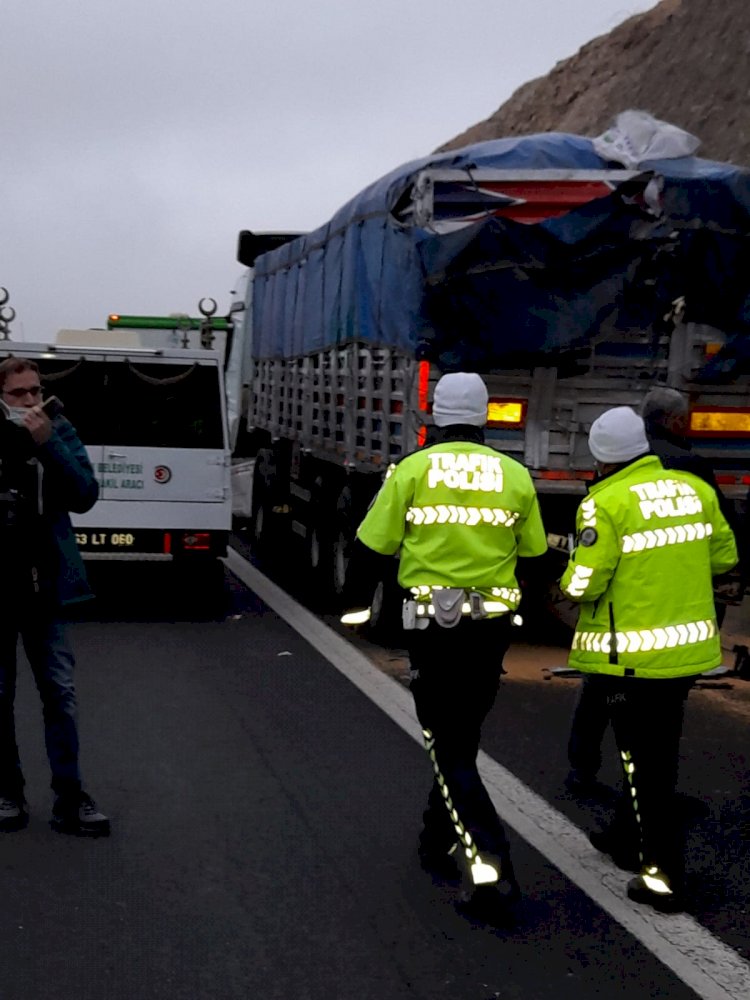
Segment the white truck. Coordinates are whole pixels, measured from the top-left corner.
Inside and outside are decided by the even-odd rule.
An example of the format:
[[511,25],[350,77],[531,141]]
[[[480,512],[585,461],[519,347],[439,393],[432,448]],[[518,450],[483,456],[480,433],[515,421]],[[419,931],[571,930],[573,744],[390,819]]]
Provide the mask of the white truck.
[[61,330],[51,342],[35,343],[0,341],[0,357],[25,356],[39,363],[46,395],[57,395],[86,448],[100,486],[100,499],[88,513],[72,515],[79,550],[87,561],[173,562],[178,568],[207,568],[225,555],[231,524],[230,450],[224,366],[224,330],[216,331],[219,338],[209,349],[199,321],[172,323],[172,329],[121,326],[114,329]]

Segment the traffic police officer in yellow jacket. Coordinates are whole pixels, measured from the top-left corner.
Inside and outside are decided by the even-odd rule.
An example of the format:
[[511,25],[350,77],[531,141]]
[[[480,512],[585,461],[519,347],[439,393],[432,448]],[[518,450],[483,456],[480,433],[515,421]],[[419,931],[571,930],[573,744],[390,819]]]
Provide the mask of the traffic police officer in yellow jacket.
[[738,558],[734,535],[720,511],[716,493],[707,483],[690,473],[667,470],[650,450],[642,418],[630,408],[622,405],[606,412],[592,423],[588,442],[600,473],[577,512],[577,541],[560,584],[563,593],[582,605],[568,663],[588,674],[607,700],[624,771],[623,796],[609,829],[591,834],[592,843],[622,866],[641,872],[628,886],[629,898],[666,910],[680,909],[683,874],[683,850],[674,805],[684,701],[696,675],[721,664],[722,656],[714,604],[712,578],[733,568]]
[[358,540],[379,554],[400,554],[398,578],[407,595],[403,607],[404,640],[410,655],[412,693],[434,774],[420,839],[422,866],[437,875],[459,874],[460,861],[472,885],[464,900],[468,912],[490,921],[519,896],[505,833],[476,767],[481,725],[494,702],[510,637],[511,619],[522,598],[516,574],[517,556],[538,557],[548,549],[532,478],[520,463],[483,443],[489,394],[478,374],[459,372],[444,375],[435,388],[433,410],[437,442],[405,457],[391,470],[358,530]]

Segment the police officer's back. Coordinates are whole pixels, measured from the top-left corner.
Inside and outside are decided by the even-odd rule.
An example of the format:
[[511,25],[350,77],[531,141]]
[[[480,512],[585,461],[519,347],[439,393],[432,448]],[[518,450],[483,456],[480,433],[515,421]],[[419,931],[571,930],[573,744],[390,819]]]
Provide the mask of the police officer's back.
[[730,570],[738,561],[734,536],[721,512],[715,490],[696,475],[665,469],[650,449],[642,418],[623,405],[606,412],[592,424],[588,444],[601,474],[577,510],[577,543],[560,584],[564,594],[582,606],[568,662],[588,675],[608,705],[624,770],[623,798],[611,826],[592,835],[594,846],[641,874],[628,885],[629,898],[662,909],[680,909],[683,877],[684,846],[675,819],[674,799],[684,702],[695,676],[720,664],[722,656],[713,600],[712,577]]
[[404,458],[392,469],[358,531],[359,540],[378,554],[400,554],[398,580],[408,594],[404,603],[404,641],[410,656],[413,696],[435,775],[420,839],[420,855],[424,868],[444,875],[456,867],[452,855],[464,861],[471,888],[468,904],[488,920],[519,894],[504,831],[476,769],[481,724],[494,701],[510,636],[511,618],[522,598],[516,574],[517,556],[541,556],[548,548],[531,476],[520,463],[483,443],[489,396],[482,380],[477,374],[450,373],[437,382],[432,413],[438,430],[433,444]]

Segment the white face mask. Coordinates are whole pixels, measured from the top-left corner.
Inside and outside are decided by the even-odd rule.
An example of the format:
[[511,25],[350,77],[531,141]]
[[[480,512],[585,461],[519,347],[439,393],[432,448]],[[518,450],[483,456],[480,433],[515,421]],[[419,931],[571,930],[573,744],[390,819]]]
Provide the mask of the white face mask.
[[18,407],[5,404],[4,408],[10,421],[18,425],[23,425],[28,409],[25,407]]

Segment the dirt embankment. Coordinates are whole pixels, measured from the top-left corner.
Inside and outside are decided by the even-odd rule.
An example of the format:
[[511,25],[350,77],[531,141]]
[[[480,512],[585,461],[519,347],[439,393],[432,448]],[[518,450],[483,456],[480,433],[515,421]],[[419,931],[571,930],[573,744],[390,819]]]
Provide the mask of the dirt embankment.
[[559,131],[595,136],[607,129],[618,112],[632,108],[648,111],[656,117],[682,127],[703,140],[697,155],[750,166],[750,2],[746,0],[723,0],[719,3],[708,3],[704,0],[663,0],[655,9],[632,17],[607,34],[591,41],[570,58],[558,63],[547,76],[525,83],[488,119],[473,126],[441,147],[446,150],[489,139],[548,131]]

